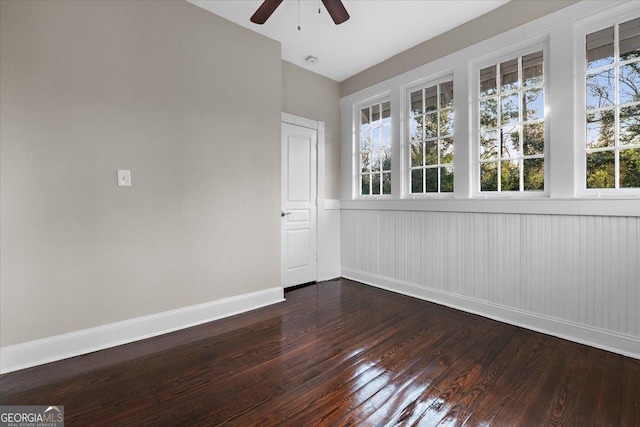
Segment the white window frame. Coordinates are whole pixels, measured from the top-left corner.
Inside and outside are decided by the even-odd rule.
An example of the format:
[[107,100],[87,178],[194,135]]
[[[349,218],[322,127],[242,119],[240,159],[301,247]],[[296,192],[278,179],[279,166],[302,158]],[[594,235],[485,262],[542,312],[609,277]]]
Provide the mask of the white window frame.
[[390,199],[393,194],[382,194],[361,195],[361,182],[360,178],[361,174],[360,165],[361,158],[360,133],[360,113],[363,108],[370,107],[376,104],[382,104],[386,102],[390,102],[391,116],[391,139],[390,143],[391,153],[391,191],[394,192],[394,181],[393,148],[395,144],[394,124],[393,117],[394,106],[391,100],[390,93],[386,92],[364,100],[353,106],[353,114],[354,144],[353,150],[354,156],[354,174],[352,195],[354,199],[366,200],[385,199]]
[[[424,79],[414,82],[410,85],[402,88],[402,115],[403,119],[402,144],[402,155],[403,197],[409,199],[425,199],[438,198],[447,199],[454,198],[456,190],[455,184],[456,164],[456,129],[458,121],[455,102],[456,96],[456,87],[453,69],[449,69]],[[411,193],[411,134],[410,130],[411,108],[411,93],[420,90],[443,83],[451,80],[453,85],[454,95],[453,111],[454,117],[454,133],[452,137],[454,141],[454,161],[453,165],[454,181],[454,192]]]
[[[577,195],[586,198],[618,197],[640,196],[640,188],[596,188],[590,189],[586,187],[587,176],[586,153],[586,41],[587,35],[640,17],[640,8],[636,8],[622,12],[618,10],[602,13],[595,17],[583,21],[575,26],[574,62],[576,66],[575,72],[576,78],[576,132]],[[616,76],[617,80],[619,62],[619,43],[615,43],[614,48]],[[617,136],[620,128],[616,120],[614,132]],[[619,108],[617,100],[619,94],[615,93],[616,100],[615,111]],[[619,169],[618,157],[616,153],[616,168]],[[613,151],[618,154],[619,150],[617,146]]]
[[[550,141],[550,128],[548,124],[549,114],[548,97],[550,84],[549,67],[549,42],[546,37],[544,40],[529,44],[525,47],[518,47],[505,52],[504,50],[497,55],[486,56],[478,60],[473,61],[472,70],[470,75],[472,92],[471,106],[472,130],[472,145],[471,149],[472,159],[472,196],[479,198],[548,198],[550,194],[549,187]],[[480,70],[539,51],[543,51],[544,101],[544,123],[545,127],[544,162],[544,191],[481,191],[480,167]],[[502,179],[499,174],[498,179]],[[523,90],[522,87],[518,93]]]
[[[502,213],[619,216],[640,217],[640,194],[585,193],[578,187],[585,179],[579,164],[583,157],[584,137],[583,91],[584,83],[577,78],[584,72],[584,35],[595,28],[604,28],[611,24],[605,20],[623,16],[622,23],[640,14],[640,3],[626,0],[578,2],[555,12],[509,30],[342,97],[340,101],[341,206],[345,209]],[[474,87],[476,79],[474,70],[493,59],[495,64],[501,56],[512,57],[517,51],[548,41],[548,51],[544,51],[545,59],[545,196],[536,197],[530,192],[523,192],[523,196],[491,195],[476,191],[475,184],[479,185],[478,157],[479,141],[475,130],[479,126],[473,123]],[[407,194],[405,134],[407,116],[405,108],[407,88],[418,86],[443,75],[446,70],[453,71],[455,91],[454,102],[455,125],[454,198],[417,197]],[[392,195],[388,200],[376,200],[371,196],[364,199],[357,196],[356,181],[359,151],[357,147],[357,107],[381,95],[390,97],[392,126]]]

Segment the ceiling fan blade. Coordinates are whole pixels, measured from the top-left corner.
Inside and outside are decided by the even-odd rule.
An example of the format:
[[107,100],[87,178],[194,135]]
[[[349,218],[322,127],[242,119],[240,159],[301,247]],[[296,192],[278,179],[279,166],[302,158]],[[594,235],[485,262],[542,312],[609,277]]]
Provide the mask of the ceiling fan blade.
[[331,17],[336,25],[340,24],[348,20],[350,16],[343,4],[341,0],[322,0],[322,1]]
[[264,24],[282,2],[284,0],[265,0],[262,4],[251,17],[250,21],[257,24]]

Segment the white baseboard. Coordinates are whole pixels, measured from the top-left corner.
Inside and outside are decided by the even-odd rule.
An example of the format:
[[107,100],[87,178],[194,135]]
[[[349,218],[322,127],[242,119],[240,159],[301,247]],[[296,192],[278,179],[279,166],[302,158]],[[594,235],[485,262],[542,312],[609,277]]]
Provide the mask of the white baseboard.
[[359,271],[342,268],[342,277],[391,291],[425,300],[506,323],[609,351],[634,358],[640,359],[640,337],[622,334],[568,321],[521,310],[435,289],[422,287],[409,283],[383,277]]
[[265,290],[222,299],[105,325],[0,348],[0,373],[6,373],[92,352],[152,337],[197,325],[284,301],[284,291],[282,287],[276,287]]
[[322,269],[318,271],[318,282],[330,280],[335,279],[341,277],[340,270],[339,266],[335,268],[330,268]]

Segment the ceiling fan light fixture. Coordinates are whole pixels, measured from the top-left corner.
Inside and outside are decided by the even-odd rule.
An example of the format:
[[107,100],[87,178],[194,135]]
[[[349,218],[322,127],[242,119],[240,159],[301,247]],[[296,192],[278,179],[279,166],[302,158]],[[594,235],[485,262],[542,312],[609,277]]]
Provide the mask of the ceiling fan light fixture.
[[[261,25],[265,23],[283,1],[284,0],[264,0],[263,2],[250,19],[251,22]],[[338,25],[348,20],[350,16],[343,4],[341,0],[321,0],[335,24]],[[301,27],[299,23],[297,27]]]
[[284,0],[265,0],[261,5],[256,11],[250,19],[251,22],[261,25],[264,24],[282,2]]
[[342,24],[350,18],[350,16],[343,4],[341,0],[322,0],[322,2],[326,8],[329,14],[336,25]]

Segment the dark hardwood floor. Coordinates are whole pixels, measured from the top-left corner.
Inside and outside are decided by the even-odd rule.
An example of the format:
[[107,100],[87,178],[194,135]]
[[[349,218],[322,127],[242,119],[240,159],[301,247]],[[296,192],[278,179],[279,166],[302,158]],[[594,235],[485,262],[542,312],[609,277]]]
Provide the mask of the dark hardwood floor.
[[385,425],[552,426],[640,426],[640,361],[345,280],[336,280],[288,291],[284,303],[155,338],[0,376],[1,404],[65,405],[66,426],[188,426],[211,425],[264,426],[381,426]]

